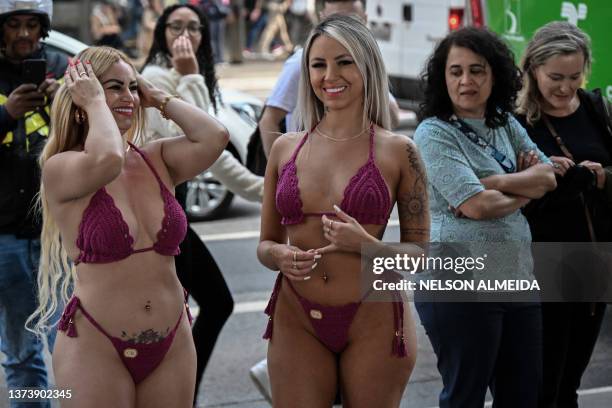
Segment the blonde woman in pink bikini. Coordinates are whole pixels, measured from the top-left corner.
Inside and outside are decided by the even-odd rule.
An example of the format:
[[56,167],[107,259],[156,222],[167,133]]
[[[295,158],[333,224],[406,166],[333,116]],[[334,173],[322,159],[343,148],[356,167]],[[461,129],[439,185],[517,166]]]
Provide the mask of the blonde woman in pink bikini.
[[398,407],[415,362],[416,339],[413,319],[404,298],[398,295],[392,302],[368,302],[361,292],[360,263],[361,243],[380,243],[394,203],[398,204],[402,242],[427,242],[429,238],[429,218],[424,169],[414,145],[407,137],[390,132],[387,77],[376,42],[366,26],[354,18],[337,15],[324,20],[312,32],[304,51],[297,122],[303,131],[279,137],[272,147],[266,172],[258,258],[270,270],[280,271],[267,309],[270,319],[264,337],[269,339],[268,360],[274,407],[331,407],[339,386],[345,407]]
[[[197,175],[215,161],[227,143],[228,133],[222,125],[203,111],[154,87],[140,77],[125,55],[107,46],[85,49],[69,67],[52,107],[52,132],[40,159],[42,170],[41,201],[44,219],[39,280],[39,308],[32,319],[42,331],[58,304],[57,293],[60,285],[65,299],[72,284],[74,289],[58,325],[59,330],[53,355],[53,368],[58,388],[72,390],[72,398],[62,400],[62,407],[111,407],[118,408],[147,407],[192,407],[196,359],[185,296],[174,270],[174,259],[187,228],[186,216],[173,196],[174,186]],[[139,148],[134,145],[143,132],[143,110],[148,107],[159,109],[165,117],[177,123],[184,131],[185,136],[155,141]],[[69,258],[75,266],[69,267]]]

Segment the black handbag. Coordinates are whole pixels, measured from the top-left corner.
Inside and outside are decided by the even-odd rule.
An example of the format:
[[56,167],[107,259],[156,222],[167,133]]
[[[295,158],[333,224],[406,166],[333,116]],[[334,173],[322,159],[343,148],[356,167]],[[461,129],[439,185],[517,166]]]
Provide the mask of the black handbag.
[[[258,125],[250,137],[247,147],[247,152],[246,167],[253,173],[260,176],[264,176],[267,164],[267,158],[265,154],[261,137],[259,123]],[[286,133],[286,128],[285,117],[279,122],[279,127],[281,134]]]

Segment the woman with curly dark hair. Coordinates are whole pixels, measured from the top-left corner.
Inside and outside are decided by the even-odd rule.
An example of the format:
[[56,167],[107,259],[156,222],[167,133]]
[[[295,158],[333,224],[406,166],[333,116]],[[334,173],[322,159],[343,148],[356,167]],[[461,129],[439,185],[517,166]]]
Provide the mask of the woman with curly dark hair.
[[[436,48],[423,75],[426,84],[425,99],[420,113],[422,121],[416,130],[414,138],[425,163],[428,176],[431,220],[431,241],[436,242],[501,242],[520,246],[531,241],[529,226],[520,209],[530,201],[541,197],[556,186],[553,168],[545,155],[540,152],[511,114],[520,82],[520,75],[510,50],[496,35],[486,29],[464,28],[448,35]],[[537,406],[541,373],[541,327],[540,304],[532,302],[491,302],[487,303],[429,302],[417,301],[416,307],[437,357],[444,388],[440,394],[440,407],[472,407],[483,406],[487,388],[491,387],[495,406],[528,408]],[[498,269],[523,279],[531,277],[533,263],[530,256],[521,256],[507,264],[496,263]]]
[[[165,91],[219,117],[224,111],[219,108],[220,100],[214,66],[208,21],[199,8],[189,5],[173,5],[165,9],[158,20],[154,30],[153,43],[142,73],[143,77]],[[198,387],[220,331],[233,310],[233,299],[221,272],[213,257],[193,229],[189,228],[186,238],[180,246],[181,254],[176,257],[176,269],[180,281],[199,305],[201,311],[193,326],[193,334],[197,355],[196,397]],[[229,151],[225,150],[218,159],[209,169],[215,178],[225,185],[232,192],[252,201],[260,201],[263,194],[263,178],[256,176],[246,169]],[[147,140],[179,136],[182,132],[173,122],[167,120],[155,110],[147,110]],[[186,186],[177,186],[177,200],[185,207]],[[223,121],[231,124],[230,119]]]

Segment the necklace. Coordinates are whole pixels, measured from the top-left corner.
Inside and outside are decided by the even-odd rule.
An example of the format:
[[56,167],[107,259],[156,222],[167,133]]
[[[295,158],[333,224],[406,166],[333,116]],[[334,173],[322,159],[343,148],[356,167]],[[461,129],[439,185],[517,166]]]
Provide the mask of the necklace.
[[363,129],[357,134],[353,136],[346,138],[335,138],[324,133],[319,129],[319,125],[314,129],[317,133],[325,138],[335,142],[343,142],[353,140],[361,136],[368,128],[369,127],[367,127]]

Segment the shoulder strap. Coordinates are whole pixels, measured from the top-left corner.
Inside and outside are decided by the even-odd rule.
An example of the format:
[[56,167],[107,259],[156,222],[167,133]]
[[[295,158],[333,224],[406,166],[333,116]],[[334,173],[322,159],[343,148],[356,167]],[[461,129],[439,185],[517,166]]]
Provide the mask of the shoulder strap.
[[128,145],[138,153],[143,159],[147,165],[151,170],[160,185],[165,187],[165,186],[155,168],[150,161],[146,154],[133,144],[132,143],[128,141]]
[[449,123],[463,133],[471,141],[485,150],[488,154],[494,158],[506,173],[515,173],[516,168],[513,162],[504,154],[491,144],[478,135],[476,131],[464,121],[454,115],[449,119]]
[[574,157],[566,146],[561,138],[556,131],[545,112],[542,116],[542,120],[548,129],[550,133],[565,156],[573,161],[574,161]]
[[[564,155],[573,161],[575,161],[573,156],[569,150],[566,146],[561,138],[556,131],[545,112],[542,116],[542,119],[551,134],[557,143]],[[588,230],[592,242],[597,242],[597,240],[594,229],[590,212],[586,204],[586,201],[582,192],[580,195],[581,202],[583,206]]]
[[375,142],[374,144],[375,130],[373,122],[372,124],[371,122],[369,131],[370,135],[370,146],[369,159],[372,161],[376,160],[375,159]]
[[306,141],[309,135],[312,131],[313,130],[306,132],[297,146],[294,151],[291,157],[290,161],[295,161],[297,155]]

